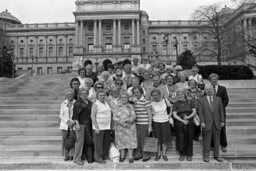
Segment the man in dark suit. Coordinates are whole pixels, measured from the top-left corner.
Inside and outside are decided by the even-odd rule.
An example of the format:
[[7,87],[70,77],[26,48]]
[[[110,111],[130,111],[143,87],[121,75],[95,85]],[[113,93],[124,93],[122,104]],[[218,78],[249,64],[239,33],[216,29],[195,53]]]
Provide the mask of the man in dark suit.
[[206,94],[207,95],[200,99],[199,98],[198,109],[201,125],[203,132],[203,159],[205,162],[209,162],[210,151],[212,135],[213,135],[214,143],[214,159],[220,162],[224,161],[219,157],[220,132],[222,127],[225,125],[224,120],[224,115],[223,106],[220,98],[214,95],[214,91],[212,85],[207,85],[205,88],[205,92]]
[[[224,116],[225,122],[226,124],[226,108],[229,102],[229,98],[227,92],[226,87],[222,86],[218,84],[219,77],[218,75],[213,73],[209,77],[209,79],[214,89],[214,95],[221,98],[223,106]],[[227,151],[226,146],[227,148],[227,139],[226,132],[226,128],[225,126],[221,128],[220,136],[220,140],[221,148],[222,152],[226,152]]]

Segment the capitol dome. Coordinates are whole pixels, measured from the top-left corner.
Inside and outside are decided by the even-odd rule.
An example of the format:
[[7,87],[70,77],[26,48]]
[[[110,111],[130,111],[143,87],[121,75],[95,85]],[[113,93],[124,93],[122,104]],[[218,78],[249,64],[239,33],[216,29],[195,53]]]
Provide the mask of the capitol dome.
[[21,21],[10,13],[10,12],[7,11],[9,10],[6,10],[1,13],[0,14],[0,21],[3,21],[7,23],[14,24],[21,24]]

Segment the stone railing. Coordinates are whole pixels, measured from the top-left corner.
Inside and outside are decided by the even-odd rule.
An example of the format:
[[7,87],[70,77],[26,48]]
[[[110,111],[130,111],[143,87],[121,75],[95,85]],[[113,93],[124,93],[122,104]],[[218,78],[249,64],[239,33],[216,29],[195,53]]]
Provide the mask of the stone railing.
[[22,29],[31,29],[36,28],[34,29],[41,28],[70,28],[75,27],[75,23],[41,23],[39,24],[36,23],[32,24],[15,24],[8,26],[8,28],[13,29],[13,28]]
[[197,21],[193,20],[185,21],[180,20],[174,21],[175,20],[170,20],[164,21],[160,20],[158,21],[149,21],[149,25],[152,26],[207,26],[209,23],[206,21]]

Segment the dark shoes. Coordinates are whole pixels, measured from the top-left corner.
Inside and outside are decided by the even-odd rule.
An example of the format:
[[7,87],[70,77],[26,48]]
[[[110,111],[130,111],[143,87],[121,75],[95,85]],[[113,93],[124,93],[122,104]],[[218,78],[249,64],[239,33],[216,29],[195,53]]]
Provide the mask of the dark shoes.
[[134,159],[129,159],[129,163],[132,164],[134,161]]
[[69,161],[69,156],[65,156],[64,161]]
[[74,157],[72,156],[70,156],[69,159],[71,161],[73,161]]
[[184,155],[180,155],[179,161],[183,161],[185,158],[185,156]]
[[162,156],[156,156],[155,161],[159,161],[161,157]]
[[134,160],[137,161],[143,158],[141,157],[135,157]]
[[226,147],[222,146],[221,148],[222,152],[227,152],[227,151]]
[[146,158],[142,160],[142,162],[146,162],[150,160],[152,158],[148,157],[150,158]]
[[187,156],[187,161],[192,161],[192,157],[191,156]]
[[120,157],[119,161],[120,163],[124,162],[125,158],[124,157]]
[[164,155],[163,158],[164,161],[168,161],[168,159],[166,155]]
[[219,157],[214,157],[215,160],[219,162],[223,162],[223,159]]

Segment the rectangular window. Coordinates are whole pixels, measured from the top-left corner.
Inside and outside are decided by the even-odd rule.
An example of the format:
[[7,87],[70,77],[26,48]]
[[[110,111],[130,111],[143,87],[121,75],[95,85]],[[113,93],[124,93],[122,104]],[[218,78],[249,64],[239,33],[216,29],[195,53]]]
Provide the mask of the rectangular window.
[[125,24],[124,27],[125,30],[129,30],[130,27],[129,24]]
[[24,57],[24,48],[20,48],[19,51],[19,57],[22,57],[20,58]]
[[57,67],[57,72],[59,75],[62,71],[62,67]]
[[69,47],[68,50],[68,56],[71,57],[73,56],[73,47]]
[[112,44],[106,44],[105,46],[106,52],[112,52]]
[[144,30],[143,32],[143,36],[145,36],[146,32]]
[[143,48],[143,53],[147,52],[146,51],[146,48],[144,46]]
[[42,73],[42,67],[38,67],[37,70],[37,75],[41,75]]
[[71,73],[72,71],[72,67],[67,67],[68,72]]
[[39,47],[39,57],[43,57],[44,51],[44,47]]
[[130,44],[126,43],[124,45],[124,49],[130,49]]
[[88,37],[88,42],[93,42],[94,38],[92,37]]
[[188,45],[183,45],[183,51],[189,50],[188,49]]
[[157,45],[152,45],[152,49],[153,51],[157,51]]
[[106,25],[106,30],[111,30],[111,25]]
[[91,31],[93,30],[94,26],[92,24],[88,26],[88,30]]
[[93,52],[94,46],[93,44],[88,44],[88,48],[89,52]]
[[31,47],[29,49],[29,57],[33,57],[34,53],[34,49],[35,48]]
[[52,74],[52,67],[47,67],[47,74]]
[[167,50],[167,46],[165,45],[163,45],[163,50]]
[[144,40],[143,38],[143,44],[147,43],[146,42],[145,38]]
[[107,43],[111,43],[112,41],[112,37],[107,37],[105,38]]
[[53,47],[49,47],[49,57],[53,57],[54,56]]
[[63,47],[59,47],[58,50],[58,55],[59,57],[63,57],[64,55],[64,48]]

